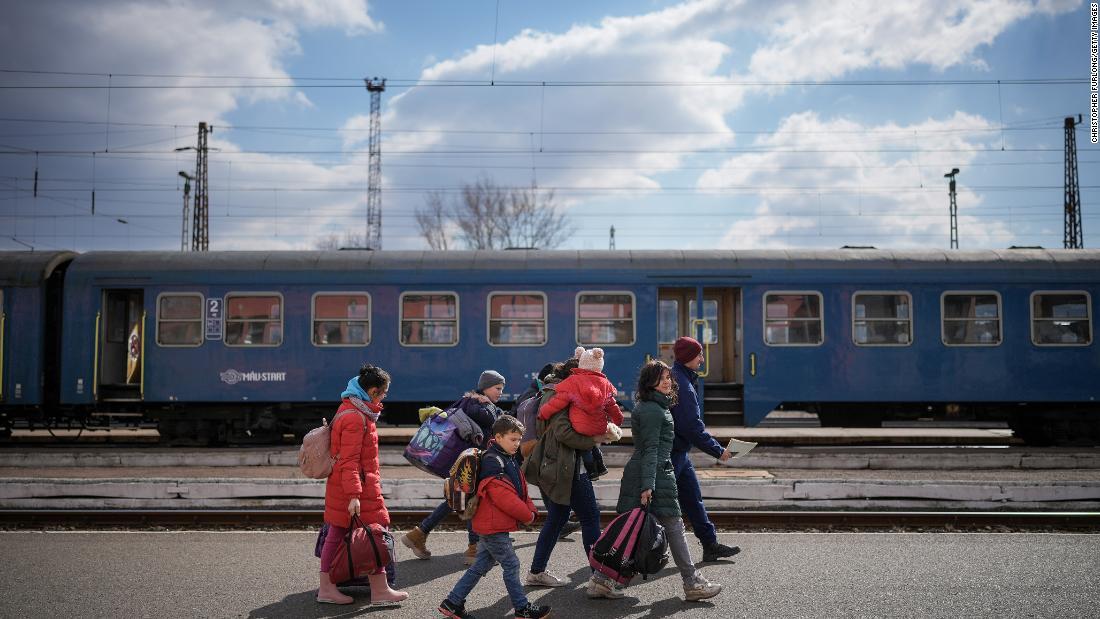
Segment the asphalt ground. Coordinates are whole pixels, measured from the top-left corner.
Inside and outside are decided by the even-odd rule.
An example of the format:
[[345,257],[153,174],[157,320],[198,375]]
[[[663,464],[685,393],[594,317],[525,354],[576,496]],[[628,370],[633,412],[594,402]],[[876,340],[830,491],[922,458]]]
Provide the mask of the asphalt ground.
[[[670,567],[646,582],[635,580],[622,600],[587,600],[582,590],[588,572],[578,540],[560,542],[551,558],[550,571],[571,580],[567,588],[526,590],[532,602],[554,606],[553,617],[613,619],[623,617],[1074,617],[1095,616],[1100,592],[1100,535],[1061,534],[859,533],[723,533],[723,542],[741,545],[743,552],[731,561],[701,565],[704,576],[725,585],[722,595],[702,603],[684,603],[679,575]],[[314,603],[318,561],[313,555],[315,531],[246,532],[0,532],[3,559],[0,563],[0,617],[382,617],[395,619],[437,617],[435,608],[461,575],[464,533],[435,532],[429,539],[434,559],[420,562],[399,546],[398,585],[412,594],[401,607],[370,607],[364,589],[345,589],[357,599],[350,607]],[[466,607],[479,618],[509,616],[512,611],[497,567],[473,590]],[[536,534],[514,533],[523,570],[530,565]],[[689,536],[693,557],[700,557],[699,545]]]

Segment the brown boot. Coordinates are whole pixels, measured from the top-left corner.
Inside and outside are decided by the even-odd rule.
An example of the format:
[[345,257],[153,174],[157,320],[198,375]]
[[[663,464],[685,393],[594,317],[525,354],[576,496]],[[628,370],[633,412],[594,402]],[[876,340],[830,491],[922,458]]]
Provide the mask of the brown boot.
[[411,550],[417,559],[426,560],[431,558],[431,553],[426,547],[426,541],[428,534],[423,531],[418,527],[413,528],[401,538],[402,543]]
[[469,544],[468,548],[464,553],[464,565],[470,566],[474,564],[476,560],[477,554],[477,544]]

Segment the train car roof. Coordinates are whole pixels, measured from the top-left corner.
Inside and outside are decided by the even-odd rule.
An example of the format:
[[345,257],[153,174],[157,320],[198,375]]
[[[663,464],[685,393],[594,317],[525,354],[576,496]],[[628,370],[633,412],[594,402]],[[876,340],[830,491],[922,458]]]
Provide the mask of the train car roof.
[[34,251],[21,251],[17,252],[0,252],[0,285],[9,286],[36,286],[45,280],[60,266],[75,258],[77,254],[67,251],[40,252]]
[[1020,249],[970,251],[839,249],[835,250],[563,250],[347,251],[282,251],[260,252],[238,251],[186,252],[92,252],[76,256],[74,270],[105,272],[146,272],[206,270],[258,272],[265,271],[415,270],[500,271],[548,270],[560,269],[627,270],[686,272],[738,269],[816,270],[821,269],[995,269],[1014,268],[1100,269],[1100,250],[1079,249],[1074,250]]

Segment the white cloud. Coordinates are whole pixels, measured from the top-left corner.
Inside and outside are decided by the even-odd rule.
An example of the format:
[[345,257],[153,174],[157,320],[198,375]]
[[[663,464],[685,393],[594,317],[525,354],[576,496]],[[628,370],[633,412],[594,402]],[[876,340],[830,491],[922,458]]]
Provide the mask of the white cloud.
[[[1000,137],[991,131],[996,125],[983,118],[959,112],[948,118],[900,126],[893,123],[870,127],[847,119],[822,120],[811,111],[784,118],[775,134],[759,137],[750,148],[763,151],[730,157],[720,168],[702,173],[697,184],[701,190],[730,190],[742,188],[760,196],[754,215],[732,222],[719,244],[725,248],[834,247],[847,244],[873,244],[889,248],[946,245],[948,223],[943,172],[953,167],[964,167],[978,157],[977,149],[991,147]],[[958,188],[958,201],[968,206],[959,214],[959,227],[966,230],[966,247],[1003,247],[1012,242],[1014,233],[1005,224],[964,214],[983,205],[985,197],[962,184]]]
[[941,71],[956,65],[985,66],[977,51],[988,45],[1011,25],[1036,14],[1066,12],[1080,5],[1077,1],[983,0],[923,0],[918,2],[884,3],[873,0],[851,0],[847,2],[774,3],[774,13],[760,27],[767,41],[752,54],[747,74],[755,78],[769,80],[823,80],[837,78],[862,69],[901,69],[914,65],[925,65]]
[[[554,32],[525,29],[495,46],[482,44],[438,62],[431,49],[415,51],[429,60],[420,77],[426,80],[479,80],[701,82],[724,79],[817,80],[845,78],[863,70],[898,70],[920,66],[942,71],[955,66],[983,66],[983,53],[1006,29],[1026,19],[1078,9],[1080,0],[922,0],[899,5],[858,0],[845,3],[699,0],[640,15],[612,17]],[[628,212],[631,198],[656,189],[697,150],[734,145],[730,122],[746,98],[783,90],[698,85],[591,88],[494,86],[464,88],[421,87],[384,94],[384,187],[413,189],[384,195],[385,247],[422,247],[406,218],[423,199],[414,188],[453,187],[489,174],[501,183],[590,188],[588,192],[558,192],[563,204],[576,207],[611,193]],[[370,14],[367,0],[274,0],[104,1],[48,0],[38,3],[15,3],[0,26],[0,52],[6,66],[115,73],[114,85],[142,83],[116,74],[286,76],[285,60],[302,52],[299,36],[304,29],[336,28],[354,36],[384,29]],[[189,128],[199,119],[218,125],[243,104],[291,103],[313,111],[313,101],[295,89],[196,89],[113,90],[110,117],[116,121],[174,122]],[[921,167],[939,163],[872,154],[820,154],[816,161],[871,165],[858,173],[830,170],[772,173],[746,171],[748,163],[791,167],[795,160],[777,153],[741,154],[699,177],[700,188],[736,183],[769,187],[793,180],[834,190],[902,182],[919,184]],[[286,185],[286,180],[338,189],[365,185],[366,155],[348,153],[338,165],[299,157],[236,157],[232,167],[233,185]],[[764,191],[751,217],[732,230],[726,243],[768,246],[817,228],[785,214],[793,207],[810,208],[819,198]],[[5,116],[103,120],[106,116],[105,92],[92,90],[66,93],[9,91],[0,107]],[[897,127],[799,114],[785,119],[778,133],[755,143],[769,149],[808,142],[798,128],[869,130],[878,144],[890,143],[889,131],[985,120],[958,116]],[[308,228],[338,231],[349,222],[339,214],[362,212],[363,194],[335,192],[278,196],[285,208],[316,209]],[[368,124],[365,115],[344,120],[340,137],[345,151],[366,149]],[[178,159],[127,164],[126,176],[172,178],[181,163]],[[901,230],[890,238],[912,243],[932,229],[913,220],[884,218],[879,228]],[[899,213],[922,205],[920,192],[891,197],[883,203]],[[263,247],[264,223],[248,220],[238,228],[260,239],[242,244]],[[139,142],[142,137],[117,129],[111,141]],[[271,197],[232,195],[259,208]],[[78,162],[68,176],[88,176],[87,162]],[[25,161],[0,173],[27,176]],[[177,201],[175,192],[158,195],[163,204]],[[226,154],[235,146],[217,134]],[[157,83],[186,81],[178,78],[156,78]],[[84,141],[100,148],[98,136]],[[8,81],[32,79],[8,74]],[[98,175],[111,174],[102,162]],[[31,146],[49,148],[48,139]]]
[[[732,77],[762,81],[837,79],[865,69],[904,69],[920,64],[940,71],[958,65],[982,66],[981,50],[1010,26],[1030,16],[1070,10],[1080,3],[931,0],[889,5],[868,0],[850,2],[689,2],[643,15],[603,18],[599,23],[575,25],[560,34],[526,29],[496,46],[482,45],[423,69],[423,80],[702,82]],[[659,188],[667,171],[685,162],[683,151],[731,146],[734,138],[728,121],[746,97],[764,91],[774,94],[783,90],[774,88],[707,87],[547,88],[415,88],[388,99],[384,127],[439,129],[439,134],[386,135],[386,160],[407,149],[463,151],[467,163],[484,162],[486,170],[432,171],[432,178],[441,185],[456,185],[487,172],[507,184],[531,182],[531,171],[493,169],[502,164],[552,164],[574,169],[562,170],[545,165],[538,170],[538,182],[546,186],[632,188],[636,193]],[[766,202],[759,217],[778,217],[775,221],[760,219],[751,226],[758,243],[798,226],[774,213]],[[763,40],[742,65],[726,68],[736,41],[747,33]],[[387,170],[387,182],[411,184],[425,171]],[[605,130],[601,135],[540,135],[539,129]],[[523,131],[516,135],[459,135],[445,131],[482,129]],[[814,183],[845,183],[854,180],[828,171],[819,172]],[[914,242],[919,231],[903,221],[901,238]],[[512,155],[480,156],[474,150],[520,151]],[[416,197],[405,197],[399,208],[405,210],[419,206]],[[897,171],[912,177],[913,162],[899,164]],[[699,186],[705,187],[713,174],[704,174]]]
[[[366,0],[271,0],[271,5],[277,14],[283,14],[287,17],[309,27],[344,27],[347,34],[358,34],[381,31],[384,26],[370,17]],[[249,4],[254,7],[254,3]]]
[[[110,146],[112,152],[133,144],[159,150],[194,144],[193,129],[200,119],[215,126],[210,145],[221,150],[210,155],[212,217],[232,217],[212,220],[211,246],[221,249],[303,246],[310,242],[302,232],[332,226],[334,214],[355,208],[353,193],[326,194],[322,201],[333,205],[309,219],[289,217],[318,206],[317,192],[275,196],[243,188],[285,186],[288,177],[311,187],[330,185],[338,189],[365,179],[365,170],[322,165],[303,157],[239,156],[237,147],[222,130],[227,115],[244,104],[289,103],[308,110],[314,107],[307,95],[292,88],[254,89],[194,88],[190,85],[248,82],[245,78],[198,80],[182,76],[231,76],[289,78],[284,62],[301,51],[299,35],[307,29],[337,28],[351,35],[378,31],[382,26],[370,18],[366,0],[174,1],[101,0],[93,3],[67,0],[12,4],[0,26],[0,54],[9,68],[115,74],[111,78],[7,74],[10,83],[111,85],[109,114],[105,90],[7,91],[0,107],[3,117],[103,121],[115,123],[179,123],[176,129],[112,126],[109,139],[104,127],[75,130],[48,125],[0,124],[4,135],[40,132],[24,147],[89,151]],[[41,157],[41,199],[35,202],[37,217],[16,224],[30,235],[53,232],[57,243],[92,249],[118,243],[118,237],[86,237],[84,231],[118,225],[107,213],[122,212],[130,223],[125,227],[136,247],[178,248],[179,222],[179,189],[174,187],[177,169],[192,170],[193,154],[100,155],[94,168],[89,157]],[[26,158],[7,157],[0,160],[1,191],[10,191],[35,171]],[[97,218],[72,217],[90,211],[90,194],[75,194],[67,187],[97,186]],[[283,207],[278,225],[264,217],[236,217],[265,214],[277,197]],[[133,179],[164,190],[135,193]],[[0,216],[16,213],[10,200],[0,204]],[[168,84],[177,88],[124,88]],[[123,73],[156,75],[164,77],[128,77]]]

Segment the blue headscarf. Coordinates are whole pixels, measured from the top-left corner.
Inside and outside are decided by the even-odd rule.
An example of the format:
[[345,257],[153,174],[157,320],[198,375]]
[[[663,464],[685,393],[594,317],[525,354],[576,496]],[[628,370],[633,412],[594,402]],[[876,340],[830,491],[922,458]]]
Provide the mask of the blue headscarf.
[[359,376],[357,375],[349,380],[347,388],[341,395],[342,400],[344,398],[356,397],[364,401],[370,401],[370,397],[362,388],[359,383]]
[[373,422],[377,422],[381,412],[382,404],[376,404],[372,402],[370,397],[362,388],[359,383],[359,377],[357,376],[349,380],[348,387],[341,395],[341,399],[348,399],[359,411],[365,415]]

